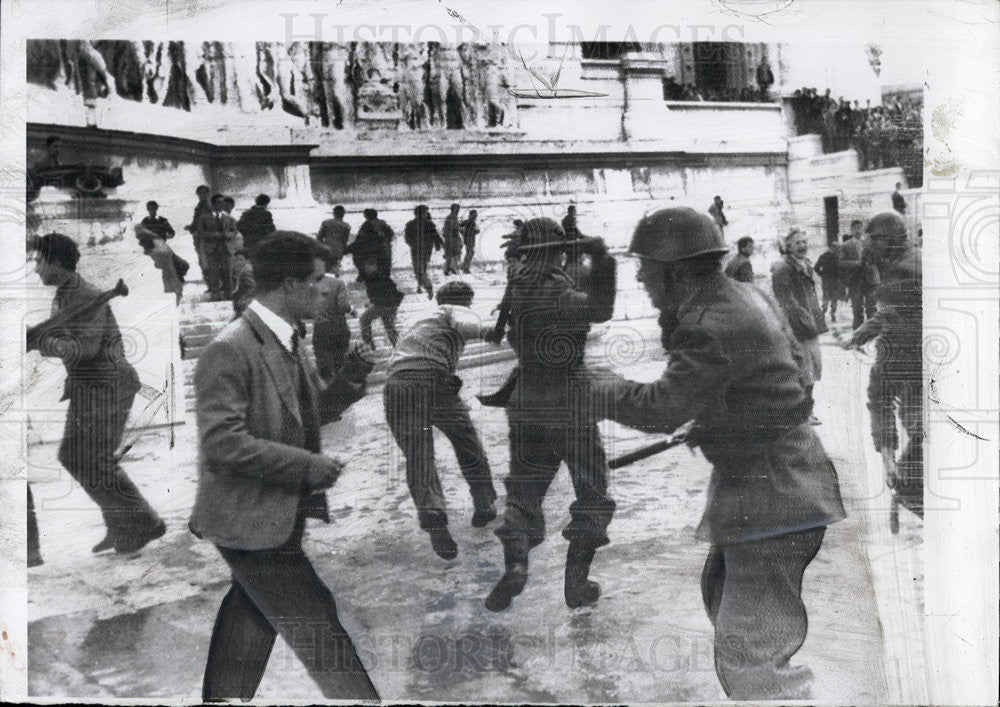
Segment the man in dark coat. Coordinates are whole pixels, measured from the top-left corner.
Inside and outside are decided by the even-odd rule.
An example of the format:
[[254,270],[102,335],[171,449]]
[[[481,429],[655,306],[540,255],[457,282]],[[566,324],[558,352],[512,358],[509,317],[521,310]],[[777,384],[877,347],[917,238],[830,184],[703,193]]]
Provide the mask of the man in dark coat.
[[202,274],[209,294],[213,294],[207,276],[208,266],[205,260],[202,248],[200,225],[202,217],[212,213],[211,190],[207,185],[201,185],[195,190],[198,201],[194,209],[191,223],[184,228],[192,234],[192,240]]
[[862,222],[854,219],[850,225],[850,232],[844,236],[839,255],[839,275],[842,286],[846,288],[852,309],[852,328],[856,330],[865,320],[873,315],[875,308],[872,293],[875,285],[869,253],[862,242]]
[[472,260],[475,254],[476,238],[480,231],[477,221],[478,211],[474,209],[469,211],[469,217],[460,223],[460,230],[465,254],[462,264],[462,272],[468,274],[471,268]]
[[227,325],[199,356],[195,374],[199,469],[198,487],[190,521],[191,532],[214,543],[232,576],[232,584],[219,609],[210,642],[202,692],[204,700],[253,699],[278,633],[299,657],[326,698],[353,701],[380,699],[347,632],[340,621],[334,599],[301,547],[307,518],[330,521],[325,493],[343,471],[343,463],[322,453],[319,430],[362,396],[371,362],[356,354],[327,387],[323,385],[305,354],[297,324],[314,316],[318,298],[318,285],[326,273],[325,248],[305,234],[279,231],[261,243],[252,256],[259,291],[242,316]]
[[418,205],[414,210],[414,218],[407,223],[404,230],[404,239],[410,249],[414,276],[417,283],[416,293],[426,290],[428,299],[433,299],[433,285],[427,273],[429,262],[433,251],[441,249],[444,244],[432,219],[426,205]]
[[[793,227],[783,241],[783,258],[772,269],[772,286],[775,297],[781,308],[808,361],[806,387],[807,395],[811,401],[813,387],[821,378],[822,373],[821,352],[818,335],[827,331],[824,314],[819,304],[812,266],[807,257],[808,240],[804,232]],[[812,416],[810,408],[810,422],[818,425],[818,420]]]
[[365,220],[359,229],[356,239],[344,248],[344,254],[351,254],[360,279],[364,281],[378,272],[387,277],[391,272],[391,248],[392,230],[385,222],[378,218],[378,212],[374,209],[370,208],[363,211]]
[[443,226],[444,257],[445,259],[444,272],[446,276],[450,274],[458,274],[460,268],[463,243],[462,236],[459,226],[459,217],[460,205],[454,202],[450,207],[449,215],[445,219]]
[[336,264],[338,267],[350,239],[351,226],[344,221],[346,210],[342,205],[336,205],[333,210],[333,218],[324,220],[321,224],[316,238],[331,251],[331,267]]
[[716,195],[713,200],[713,202],[709,207],[708,212],[716,224],[720,231],[723,235],[725,227],[729,225],[723,210],[724,208],[724,202],[720,195]]
[[737,243],[737,254],[730,260],[725,269],[726,276],[741,282],[753,283],[754,279],[754,274],[752,264],[750,260],[754,249],[754,241],[750,236],[746,236],[739,239]]
[[[100,508],[107,528],[107,536],[93,548],[94,554],[112,549],[121,554],[134,552],[165,533],[165,525],[119,465],[115,453],[124,433],[126,421],[140,385],[137,373],[125,358],[121,332],[109,305],[105,305],[90,316],[70,322],[41,341],[38,348],[43,356],[62,359],[67,375],[62,400],[69,400],[64,433],[58,456],[60,462]],[[100,295],[100,290],[81,278],[75,269],[80,256],[76,243],[64,234],[51,233],[38,240],[36,270],[45,286],[57,286],[52,315],[79,307]]]
[[254,206],[242,213],[237,223],[237,229],[243,237],[243,247],[248,253],[266,236],[272,233],[276,230],[271,212],[267,208],[270,202],[270,197],[265,194],[261,194],[256,197]]
[[586,337],[592,323],[608,321],[613,313],[616,285],[616,264],[601,239],[588,239],[586,251],[592,258],[592,272],[587,291],[576,290],[560,264],[566,241],[562,228],[550,218],[535,218],[523,223],[519,236],[520,249],[525,250],[524,261],[511,275],[508,339],[518,356],[519,373],[506,403],[511,451],[504,522],[496,532],[504,544],[505,573],[485,601],[491,612],[506,609],[527,583],[528,551],[546,537],[542,503],[551,481],[563,462],[567,463],[577,499],[570,507],[571,521],[562,534],[570,541],[565,570],[564,599],[571,608],[593,603],[600,597],[600,587],[587,578],[596,549],[608,543],[607,528],[616,507],[607,490],[607,463],[588,395],[588,373],[584,360]]
[[[868,391],[868,408],[871,414],[872,437],[876,450],[882,454],[888,486],[894,489],[905,506],[922,517],[923,511],[923,460],[922,279],[921,250],[907,240],[905,223],[895,212],[885,212],[869,220],[868,228],[880,274],[880,283],[876,293],[879,308],[877,313],[856,330],[851,343],[857,348],[877,337],[877,360],[871,370]],[[908,439],[902,454],[896,459],[899,442],[896,420],[897,414]]]
[[822,285],[822,309],[824,316],[829,308],[831,322],[835,322],[838,302],[842,295],[842,290],[839,278],[839,247],[837,243],[830,242],[826,251],[819,256],[814,266],[814,272],[820,276]]
[[775,303],[759,290],[723,276],[720,260],[727,248],[713,221],[691,208],[671,208],[656,212],[639,221],[629,251],[641,258],[639,278],[659,312],[663,343],[670,357],[663,377],[652,383],[631,382],[612,374],[592,384],[597,407],[618,423],[650,432],[668,433],[693,420],[688,444],[697,445],[712,466],[706,509],[695,536],[711,543],[701,582],[706,611],[715,628],[715,670],[728,697],[741,700],[799,699],[808,697],[809,669],[788,664],[806,636],[806,610],[800,596],[803,573],[819,549],[827,525],[845,518],[835,471],[807,420],[807,402],[799,345]]

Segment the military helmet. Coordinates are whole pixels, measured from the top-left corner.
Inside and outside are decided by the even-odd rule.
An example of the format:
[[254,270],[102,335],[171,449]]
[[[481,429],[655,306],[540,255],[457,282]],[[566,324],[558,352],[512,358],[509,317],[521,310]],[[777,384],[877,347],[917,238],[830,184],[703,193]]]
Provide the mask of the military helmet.
[[866,228],[866,233],[874,236],[899,237],[906,238],[907,234],[906,224],[902,217],[897,213],[893,211],[889,211],[880,213],[872,217],[869,221]]
[[663,262],[671,262],[712,253],[725,253],[729,250],[724,241],[721,231],[710,217],[686,206],[659,210],[642,218],[636,227],[629,249],[629,253]]
[[562,244],[566,239],[565,231],[555,220],[543,217],[526,220],[519,230],[518,246],[537,246],[551,244]]

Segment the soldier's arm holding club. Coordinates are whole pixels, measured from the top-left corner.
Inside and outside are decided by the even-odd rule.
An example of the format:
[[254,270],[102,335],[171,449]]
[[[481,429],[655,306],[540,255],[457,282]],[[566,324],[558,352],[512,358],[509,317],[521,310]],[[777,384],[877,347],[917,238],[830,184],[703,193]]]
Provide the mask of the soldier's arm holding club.
[[671,351],[667,367],[660,379],[649,384],[631,381],[610,372],[596,375],[592,387],[604,417],[629,427],[648,432],[670,433],[695,418],[707,407],[722,395],[722,387],[729,373],[729,362],[717,340],[708,332],[698,327],[678,327],[671,339]]

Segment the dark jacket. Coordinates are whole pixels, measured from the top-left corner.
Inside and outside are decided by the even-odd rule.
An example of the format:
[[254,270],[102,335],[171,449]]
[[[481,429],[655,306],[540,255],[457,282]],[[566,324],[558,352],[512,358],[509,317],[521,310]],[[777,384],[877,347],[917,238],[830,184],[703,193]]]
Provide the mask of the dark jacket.
[[[880,264],[880,284],[875,294],[879,310],[857,330],[856,335],[871,331],[878,334],[877,359],[870,372],[871,379],[868,389],[869,407],[873,441],[877,450],[884,448],[897,449],[899,444],[896,416],[897,402],[894,398],[900,383],[920,392],[923,380],[922,283],[921,249],[909,244],[898,258]],[[918,392],[914,397],[921,399]]]
[[359,229],[356,239],[343,249],[345,254],[351,254],[359,274],[365,279],[376,276],[381,277],[388,277],[391,272],[391,240],[393,232],[383,220],[375,219],[374,221],[366,220]]
[[776,264],[772,271],[772,286],[775,298],[781,307],[795,336],[802,341],[814,338],[827,330],[824,315],[820,306],[812,273],[812,268],[806,262],[805,267],[796,264],[792,256],[786,255],[783,260]]
[[676,324],[665,336],[669,357],[664,375],[654,383],[635,383],[616,376],[594,384],[608,419],[646,431],[668,433],[693,419],[692,440],[713,465],[706,508],[696,535],[715,544],[755,540],[824,526],[845,517],[835,471],[806,417],[802,351],[776,305],[758,288],[731,280],[720,273],[711,277],[678,312]]
[[827,250],[818,257],[814,267],[814,272],[821,277],[825,287],[834,286],[839,282],[839,255],[836,251]]
[[749,259],[741,253],[738,252],[730,261],[725,268],[725,273],[728,277],[741,282],[752,283],[754,279],[753,267]]
[[262,239],[276,230],[271,212],[265,207],[254,204],[250,209],[243,212],[236,224],[237,230],[244,236],[244,245],[245,249],[251,249]]
[[323,221],[317,234],[317,239],[322,243],[328,247],[336,258],[342,257],[347,246],[350,236],[351,226],[344,221],[333,218]]
[[[306,494],[303,484],[307,468],[314,465],[329,466],[329,459],[303,448],[306,441],[299,396],[298,370],[294,357],[286,351],[254,311],[248,311],[224,328],[199,356],[195,374],[196,409],[199,444],[199,481],[190,526],[194,533],[224,547],[247,550],[271,549],[285,542],[293,532],[300,503],[306,498],[319,515],[328,521],[325,494]],[[340,374],[326,388],[304,355],[309,401],[321,426],[336,419],[340,413],[364,395],[364,383]]]
[[142,248],[147,251],[153,248],[152,238],[154,237],[166,240],[174,237],[175,232],[167,219],[159,216],[154,219],[146,215],[141,221],[139,230],[137,228],[137,237]]
[[423,254],[428,254],[435,250],[439,250],[445,245],[431,217],[423,219],[414,218],[407,223],[404,230],[404,240],[412,251]]
[[544,269],[523,266],[512,272],[510,282],[508,340],[517,354],[520,367],[520,384],[508,408],[548,408],[565,409],[568,404],[572,379],[585,372],[583,361],[587,335],[591,324],[610,320],[613,314],[616,289],[616,262],[610,255],[594,256],[587,290],[578,290],[563,269],[555,266]]

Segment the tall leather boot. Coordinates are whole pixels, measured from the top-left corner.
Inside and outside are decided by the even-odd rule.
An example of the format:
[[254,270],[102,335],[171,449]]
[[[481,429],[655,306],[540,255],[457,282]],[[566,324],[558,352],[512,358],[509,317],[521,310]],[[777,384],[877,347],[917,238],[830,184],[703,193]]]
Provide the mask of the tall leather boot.
[[564,597],[568,607],[575,608],[595,603],[601,595],[601,589],[599,583],[588,581],[587,577],[595,552],[595,547],[571,542],[568,550],[565,571]]
[[486,608],[494,612],[503,611],[509,607],[513,597],[521,593],[525,586],[528,574],[528,543],[527,538],[523,533],[513,536],[507,536],[502,539],[504,550],[505,572],[485,601]]

